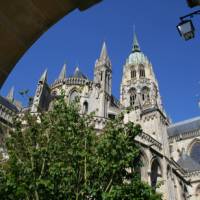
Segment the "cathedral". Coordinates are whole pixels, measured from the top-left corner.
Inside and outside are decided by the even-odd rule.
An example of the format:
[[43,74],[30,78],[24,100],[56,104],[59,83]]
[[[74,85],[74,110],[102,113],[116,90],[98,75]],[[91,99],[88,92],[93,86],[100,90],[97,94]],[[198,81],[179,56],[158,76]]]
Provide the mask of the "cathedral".
[[160,186],[157,191],[163,193],[163,200],[200,200],[200,117],[190,119],[175,124],[171,123],[163,107],[157,80],[153,70],[153,66],[149,59],[141,50],[136,35],[134,35],[133,44],[131,52],[124,64],[121,84],[120,89],[120,100],[117,100],[112,94],[112,65],[107,50],[106,44],[104,43],[99,57],[96,61],[94,67],[94,76],[93,80],[89,80],[76,66],[73,76],[66,76],[66,65],[65,63],[57,79],[50,86],[47,81],[47,71],[44,72],[38,82],[35,95],[30,102],[28,107],[24,108],[14,99],[12,88],[7,97],[0,97],[0,144],[2,143],[0,150],[2,160],[7,158],[3,147],[3,137],[6,132],[12,125],[12,116],[18,113],[25,112],[37,113],[39,111],[47,111],[51,109],[54,98],[64,90],[66,95],[66,100],[70,102],[79,97],[80,100],[81,114],[85,114],[95,112],[94,121],[96,130],[99,131],[104,128],[107,120],[115,118],[119,113],[125,111],[124,123],[131,121],[142,126],[143,133],[136,137],[136,141],[140,144],[142,155],[141,157],[143,164],[140,171],[142,180],[149,183],[154,188],[158,183]]

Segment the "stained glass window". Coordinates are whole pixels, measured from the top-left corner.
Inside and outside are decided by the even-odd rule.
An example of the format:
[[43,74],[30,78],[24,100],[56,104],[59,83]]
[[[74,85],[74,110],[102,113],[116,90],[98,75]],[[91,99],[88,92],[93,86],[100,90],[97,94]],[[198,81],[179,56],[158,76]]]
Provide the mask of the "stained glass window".
[[195,142],[197,143],[193,144],[190,155],[191,155],[191,156],[196,162],[200,164],[200,142]]

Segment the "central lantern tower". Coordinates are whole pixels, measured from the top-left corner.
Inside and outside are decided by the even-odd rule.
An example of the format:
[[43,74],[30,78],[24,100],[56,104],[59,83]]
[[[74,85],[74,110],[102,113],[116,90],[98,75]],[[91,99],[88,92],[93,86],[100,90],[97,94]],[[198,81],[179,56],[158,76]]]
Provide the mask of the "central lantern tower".
[[133,45],[132,50],[130,54],[127,59],[123,69],[123,75],[121,85],[120,102],[124,109],[128,110],[128,114],[126,115],[125,120],[130,121],[141,124],[143,131],[162,143],[165,137],[165,135],[163,139],[163,135],[167,134],[166,131],[166,127],[168,124],[168,120],[165,113],[163,109],[162,103],[159,91],[158,83],[154,74],[152,65],[148,58],[144,55],[140,48],[137,38],[136,34],[134,34]]

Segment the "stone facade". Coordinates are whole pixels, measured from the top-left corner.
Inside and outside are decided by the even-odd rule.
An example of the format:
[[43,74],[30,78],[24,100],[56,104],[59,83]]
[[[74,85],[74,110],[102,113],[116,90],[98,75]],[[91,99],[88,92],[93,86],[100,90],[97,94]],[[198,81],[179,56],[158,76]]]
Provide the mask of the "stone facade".
[[[66,65],[65,63],[58,77],[53,84],[48,85],[47,80],[47,69],[42,75],[38,83],[35,95],[28,108],[18,109],[14,109],[16,113],[29,111],[33,113],[40,111],[47,111],[51,109],[53,100],[64,91],[66,95],[66,101],[73,101],[78,97],[80,100],[81,114],[95,112],[94,118],[95,127],[99,132],[105,125],[107,120],[113,118],[121,112],[126,111],[124,122],[132,121],[141,125],[144,132],[135,139],[141,146],[142,153],[141,158],[143,165],[141,169],[141,175],[142,179],[154,187],[158,184],[161,185],[157,190],[163,193],[163,199],[170,200],[200,200],[200,117],[174,124],[171,124],[163,108],[162,102],[159,91],[158,83],[155,76],[151,62],[140,49],[136,34],[134,38],[132,51],[128,57],[123,68],[123,74],[120,92],[120,102],[112,94],[112,65],[107,52],[106,44],[104,43],[99,57],[95,63],[94,70],[94,79],[90,80],[76,67],[75,71],[73,76],[66,76]],[[6,101],[14,106],[13,101],[9,101],[10,96]],[[6,106],[10,113],[13,108]],[[0,109],[2,108],[3,101],[0,101]],[[0,110],[2,119],[4,116]],[[7,121],[10,121],[8,116]]]

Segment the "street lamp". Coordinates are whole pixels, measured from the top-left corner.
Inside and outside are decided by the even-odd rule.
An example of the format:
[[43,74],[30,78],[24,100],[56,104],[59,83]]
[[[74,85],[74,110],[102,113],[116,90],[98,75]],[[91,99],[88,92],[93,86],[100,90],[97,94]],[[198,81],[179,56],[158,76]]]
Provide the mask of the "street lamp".
[[187,18],[191,18],[195,15],[200,15],[200,10],[199,10],[197,11],[196,11],[187,15],[180,17],[181,22],[177,25],[177,28],[179,33],[186,41],[191,39],[195,37],[195,28],[191,19],[187,19]]
[[179,33],[186,41],[191,39],[195,37],[195,29],[193,25],[192,20],[184,20],[180,22],[177,26],[178,31]]

